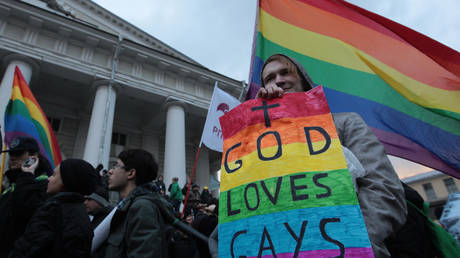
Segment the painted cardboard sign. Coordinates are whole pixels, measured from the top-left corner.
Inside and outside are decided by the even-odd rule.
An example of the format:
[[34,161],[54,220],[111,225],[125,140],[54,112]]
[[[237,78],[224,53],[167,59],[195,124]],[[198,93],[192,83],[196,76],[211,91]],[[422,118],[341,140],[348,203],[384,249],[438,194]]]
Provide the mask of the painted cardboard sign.
[[221,187],[219,217],[219,257],[301,257],[305,256],[318,257],[374,257],[355,191],[342,149],[322,87],[316,87],[308,92],[287,94],[282,98],[270,100],[258,99],[245,102],[232,110],[220,118],[224,141],[221,175]]

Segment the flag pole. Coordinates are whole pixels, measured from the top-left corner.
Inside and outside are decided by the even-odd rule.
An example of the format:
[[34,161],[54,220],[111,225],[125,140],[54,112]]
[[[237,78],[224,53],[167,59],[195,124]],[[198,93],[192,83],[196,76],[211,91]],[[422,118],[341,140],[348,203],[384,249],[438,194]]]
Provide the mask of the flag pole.
[[[5,165],[6,157],[6,152],[2,152],[1,164],[0,173],[0,193],[2,192],[3,178]],[[2,151],[5,151],[6,149],[6,143],[3,147]]]
[[196,157],[194,163],[193,170],[192,168],[192,173],[190,178],[190,182],[188,187],[187,190],[184,202],[184,206],[182,211],[181,214],[181,218],[183,217],[186,207],[190,190],[192,185],[194,175],[196,170],[196,166],[199,156],[201,148],[202,141],[201,140],[197,150]]
[[244,93],[246,88],[248,84],[247,85],[243,79],[242,84],[242,89],[240,93],[240,95],[238,99],[241,103],[242,100],[243,94]]
[[[192,185],[193,179],[196,169],[196,165],[198,160],[201,147],[203,140],[203,132],[202,134],[199,145],[197,151],[196,156],[193,167],[189,185],[187,189],[186,195],[184,201],[184,206],[181,213],[181,217],[183,216],[186,208],[186,206],[188,199],[189,193]],[[215,92],[216,87],[218,87],[218,81],[216,81],[214,87],[213,95],[210,102],[210,108],[212,105],[212,103]],[[209,114],[209,107],[208,109],[207,118]]]

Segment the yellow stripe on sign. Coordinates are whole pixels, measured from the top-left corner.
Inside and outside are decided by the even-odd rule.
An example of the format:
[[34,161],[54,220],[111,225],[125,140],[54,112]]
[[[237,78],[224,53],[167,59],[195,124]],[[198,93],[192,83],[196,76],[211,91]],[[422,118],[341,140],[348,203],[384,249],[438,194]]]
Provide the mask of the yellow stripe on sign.
[[[445,110],[453,112],[460,113],[460,105],[458,105],[460,97],[460,91],[449,91],[434,87],[416,80],[387,65],[364,52],[340,40],[299,28],[279,20],[265,12],[261,10],[259,29],[265,38],[275,43],[300,54],[343,67],[379,76],[394,89],[399,93],[414,103],[427,108],[432,108]],[[446,78],[436,78],[442,80]]]
[[[241,167],[237,170],[231,173],[227,172],[224,165],[225,157],[223,160],[221,178],[221,192],[226,191],[235,187],[252,182],[274,177],[283,176],[295,173],[314,171],[325,171],[348,168],[347,166],[339,139],[332,139],[329,147],[326,151],[316,155],[310,155],[307,143],[297,143],[282,145],[282,153],[280,157],[276,159],[268,161],[263,161],[259,159],[257,150],[239,159],[242,163]],[[277,152],[277,146],[266,148],[261,150],[263,157],[273,157]],[[314,152],[322,149],[325,145],[325,141],[319,141],[312,144]],[[228,162],[229,169],[236,169],[239,165],[234,162]]]

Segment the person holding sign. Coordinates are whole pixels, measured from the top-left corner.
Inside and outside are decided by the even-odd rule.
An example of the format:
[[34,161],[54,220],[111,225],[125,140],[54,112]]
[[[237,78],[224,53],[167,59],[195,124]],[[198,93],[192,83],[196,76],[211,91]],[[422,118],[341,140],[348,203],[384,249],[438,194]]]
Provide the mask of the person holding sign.
[[[364,174],[353,178],[356,182],[356,191],[374,253],[376,257],[391,257],[383,242],[387,237],[396,232],[405,223],[407,211],[403,188],[395,171],[387,157],[383,146],[357,113],[334,113],[332,115],[335,126],[346,157],[349,169],[351,171],[350,165],[364,168]],[[308,91],[314,87],[313,82],[303,67],[296,60],[281,54],[274,54],[266,60],[262,69],[261,78],[261,88],[257,94],[257,98],[270,99],[283,97],[284,93]]]

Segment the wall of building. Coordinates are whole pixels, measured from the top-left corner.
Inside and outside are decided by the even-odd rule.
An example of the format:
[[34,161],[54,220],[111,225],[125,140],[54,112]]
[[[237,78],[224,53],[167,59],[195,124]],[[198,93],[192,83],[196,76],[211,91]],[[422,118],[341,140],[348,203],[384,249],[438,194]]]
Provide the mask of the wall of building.
[[[444,180],[447,179],[452,178],[456,186],[457,191],[459,191],[460,189],[460,180],[454,178],[447,175],[440,175],[440,176],[433,178],[423,180],[411,183],[408,185],[413,188],[423,197],[425,201],[432,202],[443,200],[446,200],[448,195],[449,194],[446,186]],[[423,186],[425,184],[431,184],[435,193],[436,197],[436,199],[432,199],[428,198],[427,194]]]

